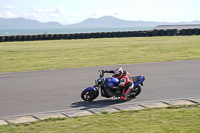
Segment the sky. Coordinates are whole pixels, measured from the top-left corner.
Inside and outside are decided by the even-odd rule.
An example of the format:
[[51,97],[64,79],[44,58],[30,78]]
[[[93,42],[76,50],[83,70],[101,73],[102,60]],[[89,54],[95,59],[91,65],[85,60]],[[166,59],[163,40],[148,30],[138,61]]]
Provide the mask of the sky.
[[138,20],[145,21],[168,22],[181,22],[200,21],[200,0],[0,0],[0,18],[16,18],[21,17],[29,19],[36,20],[42,22],[58,22],[62,24],[74,24],[83,21],[88,18],[98,18],[109,15],[117,18],[125,20],[138,21]]

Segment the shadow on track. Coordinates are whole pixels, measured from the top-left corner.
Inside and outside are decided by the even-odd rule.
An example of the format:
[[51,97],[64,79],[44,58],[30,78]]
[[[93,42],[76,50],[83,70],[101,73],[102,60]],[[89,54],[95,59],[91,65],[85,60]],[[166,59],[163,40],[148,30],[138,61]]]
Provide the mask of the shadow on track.
[[84,110],[94,108],[100,108],[110,106],[112,105],[125,103],[133,99],[135,99],[135,97],[131,97],[133,98],[130,98],[126,101],[122,101],[120,98],[116,99],[109,99],[94,101],[84,101],[76,102],[72,103],[70,107],[75,108],[76,108],[85,107],[80,110]]

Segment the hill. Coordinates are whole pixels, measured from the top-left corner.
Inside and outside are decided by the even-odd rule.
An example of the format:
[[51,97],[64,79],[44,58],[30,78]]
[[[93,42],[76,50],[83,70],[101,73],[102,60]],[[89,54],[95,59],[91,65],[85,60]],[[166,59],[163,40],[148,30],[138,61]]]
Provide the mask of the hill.
[[31,20],[23,18],[19,17],[21,18],[14,18],[6,19],[0,18],[0,29],[22,29],[37,28],[61,28],[64,26],[60,24],[61,23],[55,22],[42,23],[40,22],[35,20]]
[[120,19],[110,16],[103,16],[105,17],[97,18],[98,19],[93,18],[89,18],[82,22],[76,24],[68,25],[70,27],[78,27],[82,28],[97,27],[152,27],[156,26],[162,23],[157,22],[145,21],[129,21]]
[[8,19],[0,18],[0,29],[25,29],[38,28],[36,29],[43,28],[98,28],[117,27],[155,27],[159,25],[171,25],[190,24],[200,24],[200,21],[186,22],[173,23],[165,22],[144,21],[134,21],[124,20],[110,16],[103,16],[105,17],[97,18],[89,18],[79,23],[75,24],[67,25],[63,25],[57,22],[52,22],[42,23],[38,21],[34,20],[27,19],[23,18],[12,18]]
[[160,29],[166,29],[164,30],[169,29],[180,29],[178,30],[185,29],[191,29],[200,28],[200,24],[189,24],[185,25],[183,24],[181,25],[159,25],[154,28],[155,29],[159,30]]

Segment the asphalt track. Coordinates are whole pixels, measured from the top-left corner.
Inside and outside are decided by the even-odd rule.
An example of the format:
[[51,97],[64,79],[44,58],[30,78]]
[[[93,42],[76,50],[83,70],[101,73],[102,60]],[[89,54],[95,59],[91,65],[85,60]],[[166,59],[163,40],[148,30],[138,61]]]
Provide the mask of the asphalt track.
[[[124,103],[130,103],[147,101],[167,99],[181,98],[188,97],[199,97],[200,93],[200,60],[188,60],[186,61],[170,61],[166,62],[144,63],[122,65],[102,66],[83,68],[74,68],[54,70],[36,71],[26,72],[4,73],[0,73],[0,117],[12,116],[17,115],[26,114],[49,111],[70,109],[81,108],[92,108],[96,106],[107,106],[122,103],[120,99],[113,98],[109,99],[100,96],[94,101],[90,102],[86,102],[81,99],[80,96],[81,91],[88,86],[92,86],[94,84],[94,80],[99,76],[98,70],[105,69],[113,69],[117,67],[121,66],[130,73],[134,76],[138,75],[142,75],[146,77],[146,81],[144,83],[141,94],[137,97],[129,100]],[[108,73],[104,76],[110,76]]]

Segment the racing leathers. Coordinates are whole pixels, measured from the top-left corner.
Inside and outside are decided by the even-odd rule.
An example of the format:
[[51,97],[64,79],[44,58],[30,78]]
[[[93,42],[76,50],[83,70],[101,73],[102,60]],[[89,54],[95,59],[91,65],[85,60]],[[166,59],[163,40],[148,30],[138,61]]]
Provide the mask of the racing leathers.
[[123,100],[127,100],[129,94],[131,90],[134,86],[134,84],[130,74],[126,71],[123,71],[122,76],[118,77],[115,77],[115,73],[114,75],[115,71],[113,70],[106,70],[103,72],[108,73],[112,73],[113,75],[113,77],[117,78],[119,81],[119,85],[117,86],[110,86],[110,88],[114,89],[119,90],[123,89],[121,96],[122,101]]

